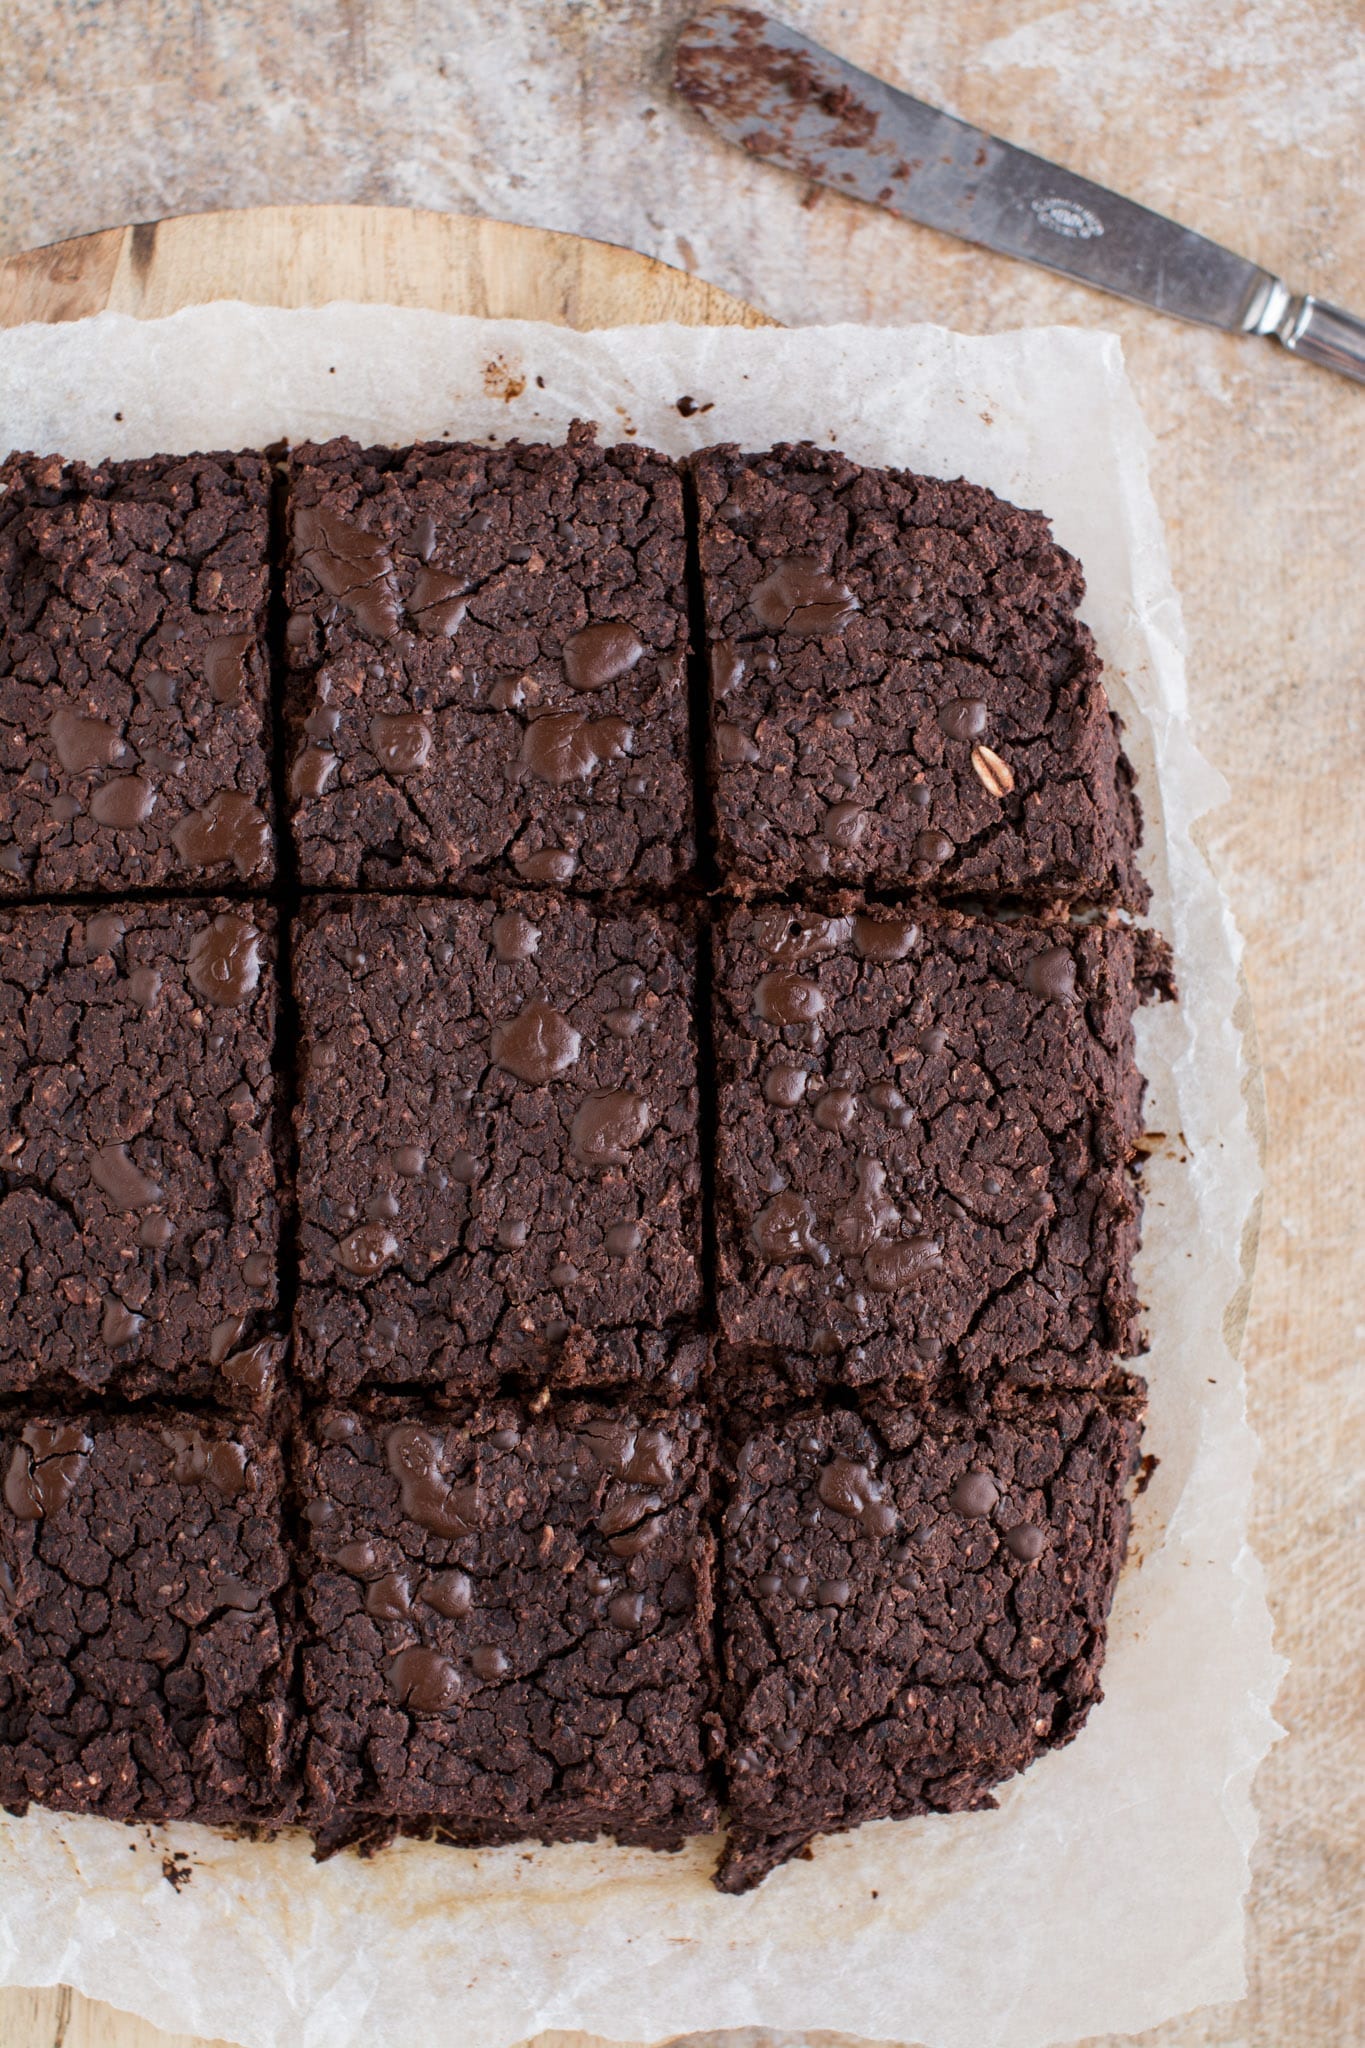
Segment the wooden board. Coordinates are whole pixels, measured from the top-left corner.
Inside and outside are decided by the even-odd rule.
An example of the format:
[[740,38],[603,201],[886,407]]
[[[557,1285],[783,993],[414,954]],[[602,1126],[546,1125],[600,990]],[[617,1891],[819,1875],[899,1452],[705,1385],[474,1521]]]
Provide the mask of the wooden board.
[[187,216],[110,230],[26,252],[0,264],[0,325],[72,320],[110,309],[151,319],[211,299],[236,299],[264,305],[299,307],[340,299],[386,303],[482,316],[536,319],[581,328],[675,320],[686,324],[767,325],[766,317],[716,286],[629,250],[567,234],[456,215],[379,207],[285,206]]

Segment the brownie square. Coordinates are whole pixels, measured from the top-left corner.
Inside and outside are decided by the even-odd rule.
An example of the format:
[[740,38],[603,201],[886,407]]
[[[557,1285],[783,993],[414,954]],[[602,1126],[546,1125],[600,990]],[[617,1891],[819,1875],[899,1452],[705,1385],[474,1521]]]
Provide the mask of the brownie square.
[[692,1009],[695,942],[672,912],[594,906],[549,896],[486,900],[338,899],[306,913],[295,946],[301,1065],[298,1108],[301,1287],[296,1325],[298,1370],[341,1395],[362,1382],[442,1384],[451,1392],[485,1389],[507,1370],[572,1381],[691,1381],[703,1346],[688,1333],[702,1306],[697,1068]]
[[274,1082],[270,1065],[276,1012],[274,913],[266,905],[208,902],[128,902],[99,909],[20,907],[0,910],[0,1391],[68,1399],[79,1389],[133,1397],[161,1393],[241,1405],[269,1394],[283,1344],[269,1333],[277,1301],[279,1216],[274,1155]]
[[596,448],[587,429],[561,447],[442,444],[363,450],[347,439],[299,449],[292,460],[288,598],[290,799],[301,872],[305,883],[382,885],[499,879],[589,889],[674,882],[694,859],[685,663],[687,642],[681,479],[670,461],[642,447]]
[[268,748],[267,569],[270,465],[255,453],[171,456],[91,465],[17,453],[0,466],[0,897],[158,887],[216,888],[234,880],[264,885],[274,873]]
[[281,1530],[282,1454],[251,1425],[156,1408],[131,1417],[52,1415],[25,1423],[0,1418],[0,1803],[21,1813],[29,1803],[127,1821],[187,1819],[216,1824],[275,1823],[292,1809],[288,1563]]
[[722,1530],[721,1630],[730,1835],[717,1882],[722,1890],[743,1892],[814,1837],[872,1819],[991,1806],[990,1787],[1075,1735],[1098,1698],[1108,1614],[1128,1531],[1127,1485],[1137,1456],[1142,1401],[1134,1393],[1107,1406],[1088,1394],[1017,1397],[1007,1412],[975,1420],[958,1411],[807,1409],[738,1429]]
[[1141,908],[1148,894],[1133,860],[1141,821],[1091,637],[1076,615],[1084,578],[1041,514],[1013,507],[980,486],[858,466],[840,453],[800,444],[751,455],[720,446],[693,457],[711,684],[710,770],[721,873],[737,888],[780,890],[827,878],[867,886],[1115,902]]
[[718,1075],[717,1202],[719,1319],[731,1376],[774,1357],[807,1388],[821,1381],[1022,1382],[1055,1385],[1100,1383],[1138,1339],[1131,1274],[1140,1211],[1129,1162],[1141,1127],[1142,1082],[1134,1063],[1132,1021],[1139,936],[1127,930],[976,922],[952,912],[914,914],[847,904],[828,914],[784,907],[736,908],[718,936],[716,1019]]
[[716,1812],[703,1752],[711,1694],[711,1538],[706,1520],[711,1440],[698,1410],[605,1406],[577,1399],[539,1409],[503,1399],[450,1415],[391,1400],[364,1411],[329,1408],[314,1417],[300,1446],[296,1477],[309,1534],[302,1564],[302,1678],[307,1719],[306,1813],[326,1847],[386,1823],[469,1843],[590,1838],[600,1834],[665,1849],[713,1826]]

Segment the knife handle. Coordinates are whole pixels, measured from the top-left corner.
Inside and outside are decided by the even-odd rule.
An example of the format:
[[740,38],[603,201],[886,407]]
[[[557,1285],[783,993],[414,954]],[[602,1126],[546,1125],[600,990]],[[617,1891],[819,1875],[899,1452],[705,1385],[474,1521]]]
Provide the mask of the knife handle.
[[1365,382],[1365,321],[1308,294],[1292,303],[1288,313],[1277,330],[1280,339],[1289,350],[1319,365]]

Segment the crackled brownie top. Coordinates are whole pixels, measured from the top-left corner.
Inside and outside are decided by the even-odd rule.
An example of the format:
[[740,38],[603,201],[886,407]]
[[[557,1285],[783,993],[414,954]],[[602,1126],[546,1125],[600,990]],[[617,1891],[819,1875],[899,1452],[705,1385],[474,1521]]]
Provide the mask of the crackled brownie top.
[[288,1566],[280,1524],[281,1453],[252,1427],[166,1409],[123,1420],[84,1415],[0,1423],[0,1805],[22,1810],[27,1802],[118,1819],[188,1819],[223,1824],[287,1818],[291,1803],[285,1781],[289,1744],[286,1631]]
[[325,1835],[358,1812],[441,1821],[465,1840],[590,1837],[600,1832],[665,1848],[712,1826],[715,1813],[702,1758],[703,1713],[710,1701],[710,1540],[704,1525],[710,1442],[697,1410],[646,1411],[574,1401],[537,1413],[500,1400],[453,1418],[392,1401],[372,1411],[323,1410],[301,1445],[296,1476],[309,1533],[304,1565],[303,1684],[309,1726],[306,1773],[309,1813]]
[[492,901],[335,900],[305,919],[294,953],[300,1014],[299,1195],[303,1287],[298,1322],[300,1370],[343,1393],[363,1379],[480,1387],[510,1368],[573,1377],[636,1378],[667,1374],[671,1349],[656,1334],[701,1311],[697,1072],[691,1006],[695,943],[674,916],[644,910],[614,911],[545,895]]
[[268,679],[265,632],[270,471],[260,455],[215,454],[87,464],[18,454],[0,466],[0,896],[269,881],[274,867],[267,749]]
[[743,1891],[819,1834],[870,1819],[989,1805],[989,1786],[1020,1769],[1041,1749],[1069,1741],[1098,1697],[1107,1617],[1128,1530],[1126,1484],[1136,1461],[1141,1402],[1132,1394],[1109,1406],[1078,1395],[1015,1400],[1008,1412],[976,1423],[947,1411],[800,1412],[740,1434],[723,1525],[721,1611],[731,1837],[717,1882],[726,1890]]
[[592,888],[672,882],[692,864],[692,841],[685,661],[687,635],[681,483],[673,464],[643,448],[598,449],[581,429],[563,447],[422,444],[406,450],[364,449],[345,439],[299,449],[291,467],[289,602],[291,805],[304,881],[353,885],[486,878]]
[[0,1392],[69,1396],[75,1388],[188,1395],[238,1406],[269,1394],[283,1345],[268,1334],[277,1296],[278,1211],[273,1153],[274,913],[263,906],[209,902],[127,903],[98,909],[0,909],[0,1171]]
[[1140,1126],[1142,1084],[1133,1061],[1134,936],[1126,931],[977,923],[951,913],[913,917],[881,908],[827,914],[773,907],[735,910],[720,933],[717,974],[719,1310],[722,1334],[732,1347],[771,1347],[798,1380],[1005,1379],[1054,1384],[1100,1382],[1137,1338],[1130,1270],[1138,1209],[1128,1163]]
[[721,871],[740,887],[781,889],[824,877],[862,884],[1144,904],[1147,892],[1133,861],[1140,819],[1090,635],[1075,615],[1084,584],[1078,564],[1054,542],[1044,516],[1009,505],[981,486],[860,467],[841,454],[800,444],[749,456],[724,446],[694,456],[712,693],[711,767]]

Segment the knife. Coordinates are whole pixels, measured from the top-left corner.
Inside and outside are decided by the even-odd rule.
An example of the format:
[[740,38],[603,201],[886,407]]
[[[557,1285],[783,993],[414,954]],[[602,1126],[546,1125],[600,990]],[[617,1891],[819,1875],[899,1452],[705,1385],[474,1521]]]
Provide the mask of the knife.
[[1272,272],[1120,195],[971,126],[844,62],[799,32],[748,7],[717,6],[697,16],[682,29],[675,51],[675,88],[729,142],[811,180],[918,222],[1181,318],[1236,333],[1273,336],[1302,358],[1365,382],[1365,321],[1310,294],[1296,295]]

